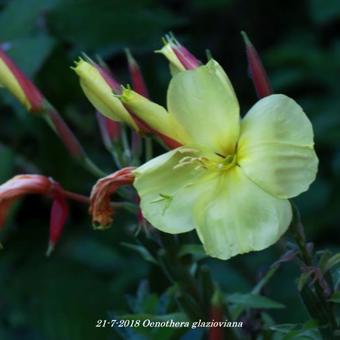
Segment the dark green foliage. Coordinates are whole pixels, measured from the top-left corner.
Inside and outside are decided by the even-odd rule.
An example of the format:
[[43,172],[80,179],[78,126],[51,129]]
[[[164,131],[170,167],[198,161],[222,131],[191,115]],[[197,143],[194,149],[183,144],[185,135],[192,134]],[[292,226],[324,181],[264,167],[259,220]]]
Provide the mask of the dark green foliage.
[[[70,67],[83,50],[92,57],[100,54],[123,83],[130,82],[123,50],[128,46],[141,64],[152,98],[164,104],[166,87],[169,77],[166,61],[151,52],[161,46],[161,36],[171,30],[198,58],[205,62],[205,48],[225,67],[230,76],[241,104],[242,115],[257,99],[248,76],[244,47],[239,31],[245,30],[262,56],[275,92],[285,93],[299,101],[314,124],[316,147],[320,162],[318,178],[309,191],[295,200],[302,214],[308,240],[314,242],[316,250],[328,248],[332,251],[317,256],[327,282],[340,289],[339,263],[340,213],[340,2],[336,0],[285,1],[207,0],[186,1],[122,0],[0,0],[0,43],[12,47],[8,53],[60,111],[91,157],[104,169],[111,173],[115,169],[110,155],[102,145],[93,109],[82,93],[75,75]],[[295,281],[301,274],[293,256],[279,266],[258,290],[254,289],[285,250],[284,241],[262,252],[239,256],[227,262],[206,258],[193,235],[181,235],[182,246],[164,236],[165,249],[156,241],[133,236],[136,215],[118,210],[112,229],[104,232],[92,230],[86,206],[71,204],[71,215],[60,243],[50,258],[45,257],[47,242],[50,201],[37,197],[28,197],[15,206],[1,235],[0,266],[0,340],[180,339],[202,339],[203,330],[95,328],[97,319],[174,319],[207,318],[215,281],[223,294],[230,311],[252,322],[241,338],[266,339],[319,339],[318,325],[308,317],[321,311],[304,309],[302,301],[316,299],[315,286],[307,285],[308,277],[302,273],[299,292]],[[87,194],[97,179],[84,170],[69,156],[60,142],[44,123],[26,112],[4,91],[0,90],[0,183],[19,173],[40,173],[53,177],[68,189]],[[339,292],[332,291],[329,297],[330,304],[339,310]],[[191,291],[193,283],[197,283],[197,291]],[[205,264],[196,271],[196,263]]]

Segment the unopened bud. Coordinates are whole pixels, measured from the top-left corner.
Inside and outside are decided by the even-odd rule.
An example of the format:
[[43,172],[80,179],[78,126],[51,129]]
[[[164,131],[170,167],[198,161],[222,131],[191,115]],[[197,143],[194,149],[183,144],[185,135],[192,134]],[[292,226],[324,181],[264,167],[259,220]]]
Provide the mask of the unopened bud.
[[252,44],[248,37],[243,30],[241,33],[245,43],[248,62],[248,66],[249,72],[255,88],[258,98],[262,98],[269,95],[273,93],[267,74],[264,68],[260,58],[256,50]]
[[43,105],[44,99],[42,95],[32,82],[28,79],[8,56],[0,48],[0,87],[5,87],[11,94],[15,96],[22,105],[29,111],[33,112],[37,112],[43,110]]
[[86,61],[82,59],[76,62],[76,66],[73,69],[79,77],[81,86],[85,94],[94,107],[101,113],[107,117],[115,121],[125,122],[133,128],[138,130],[137,126],[127,110],[126,110],[117,96],[117,82],[112,78],[110,76],[106,70],[102,69],[98,65]]

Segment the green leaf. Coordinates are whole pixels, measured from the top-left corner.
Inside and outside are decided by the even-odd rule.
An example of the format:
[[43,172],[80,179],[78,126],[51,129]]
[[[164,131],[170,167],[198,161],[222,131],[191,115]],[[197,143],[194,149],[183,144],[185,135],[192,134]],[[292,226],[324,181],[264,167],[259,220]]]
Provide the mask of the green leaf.
[[290,340],[299,339],[318,340],[320,339],[320,335],[317,328],[318,326],[316,320],[310,320],[304,324],[281,324],[270,326],[269,329],[275,332],[275,339],[280,340]]
[[256,285],[253,289],[252,292],[252,294],[259,294],[261,290],[268,282],[274,274],[275,274],[279,267],[279,265],[274,265],[276,266],[271,267],[264,276]]
[[243,306],[247,308],[273,309],[276,309],[285,308],[285,305],[284,305],[269,298],[256,294],[246,294],[236,293],[227,296],[227,301],[234,304]]
[[154,264],[158,264],[157,260],[152,256],[152,255],[144,246],[140,245],[133,244],[122,242],[121,245],[123,245],[125,247],[135,251],[141,255],[145,260]]
[[0,157],[1,161],[0,172],[0,181],[1,183],[9,178],[12,172],[14,165],[15,159],[14,154],[11,149],[10,149],[6,146],[0,144]]
[[312,18],[318,23],[324,23],[340,18],[340,2],[337,0],[326,0],[328,1],[320,0],[311,0],[311,3],[310,10]]
[[326,264],[324,269],[324,273],[325,273],[334,267],[340,265],[340,253],[338,253],[336,254],[330,258],[328,260]]
[[331,301],[335,303],[340,304],[340,291],[337,291],[336,293],[335,291],[329,299],[329,301]]
[[[101,49],[101,53],[110,51],[116,52],[127,46],[131,47],[150,48],[154,43],[162,34],[164,30],[180,22],[178,18],[168,11],[160,7],[150,9],[150,0],[139,0],[121,1],[103,0],[95,2],[91,0],[82,0],[81,5],[76,1],[62,0],[56,8],[48,14],[49,22],[59,37],[78,46],[79,50],[84,49],[91,51]],[[79,25],[80,22],[86,23],[86,25]]]
[[55,45],[56,41],[52,38],[45,34],[40,34],[35,36],[16,39],[11,41],[10,48],[7,52],[12,59],[13,59],[20,69],[24,72],[26,76],[31,77],[38,72],[42,65],[50,54]]
[[192,255],[195,259],[197,261],[208,257],[204,250],[203,246],[198,244],[186,244],[182,246],[181,247],[178,253],[178,257],[182,257],[188,255]]
[[45,11],[53,7],[59,0],[11,0],[9,3],[1,13],[0,16],[0,41],[9,41],[18,38],[29,35],[38,27],[39,23],[38,17],[43,16]]

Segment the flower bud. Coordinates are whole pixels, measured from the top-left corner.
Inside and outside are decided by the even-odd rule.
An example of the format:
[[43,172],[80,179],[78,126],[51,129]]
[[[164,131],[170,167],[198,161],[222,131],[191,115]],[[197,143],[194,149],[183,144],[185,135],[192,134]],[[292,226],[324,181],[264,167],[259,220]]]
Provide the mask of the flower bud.
[[112,120],[126,123],[136,130],[139,130],[129,113],[122,104],[117,96],[120,88],[118,84],[108,73],[108,72],[99,66],[92,62],[88,62],[80,58],[73,70],[76,72],[80,79],[80,84],[85,94],[94,107],[101,113]]
[[[181,143],[188,138],[187,134],[171,113],[169,113],[161,106],[140,95],[135,91],[128,89],[124,89],[121,96],[121,101],[129,110],[133,114],[135,119],[140,121],[145,124],[154,133],[162,139],[165,144],[171,148],[175,148],[183,144]],[[175,140],[171,137],[168,136],[175,136]]]
[[155,51],[162,54],[169,60],[170,64],[171,73],[174,74],[181,71],[192,69],[196,68],[201,65],[201,62],[193,55],[182,45],[181,45],[173,35],[167,35],[164,41],[165,45],[162,49]]
[[[218,321],[222,321],[224,320],[224,316],[222,300],[221,293],[217,290],[216,290],[213,295],[211,302],[210,317],[211,322]],[[224,329],[221,327],[211,327],[209,330],[209,340],[221,340],[225,339],[224,333]]]
[[22,105],[29,111],[33,112],[37,112],[43,110],[43,103],[44,99],[42,95],[32,82],[22,73],[10,58],[6,55],[4,51],[0,49],[0,87],[5,87],[11,94],[15,96]]
[[138,64],[128,49],[126,49],[126,53],[128,62],[129,69],[133,87],[134,90],[141,95],[147,98],[149,97],[147,88],[142,74],[140,68]]
[[246,51],[247,55],[249,72],[255,88],[258,98],[262,98],[269,95],[273,93],[267,74],[264,68],[260,58],[256,50],[249,39],[245,32],[241,31],[246,47]]
[[65,195],[63,193],[62,189],[59,184],[55,183],[53,197],[53,201],[51,210],[50,221],[50,228],[49,241],[47,250],[46,255],[49,256],[52,252],[54,250],[55,246],[60,239],[62,234],[63,229],[69,214],[67,202]]

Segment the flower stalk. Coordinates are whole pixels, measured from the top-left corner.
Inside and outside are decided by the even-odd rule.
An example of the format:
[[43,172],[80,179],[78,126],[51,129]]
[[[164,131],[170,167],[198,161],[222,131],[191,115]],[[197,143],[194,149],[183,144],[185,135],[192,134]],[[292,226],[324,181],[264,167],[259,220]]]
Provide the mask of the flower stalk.
[[306,274],[306,270],[315,275],[315,279],[311,279],[311,276],[307,277],[299,287],[301,296],[311,317],[317,319],[320,333],[325,340],[331,339],[338,326],[334,312],[334,307],[332,302],[328,301],[329,295],[329,290],[325,278],[322,276],[321,271],[314,262],[312,248],[306,243],[306,239],[304,231],[304,227],[302,223],[300,213],[297,207],[292,202],[293,212],[293,218],[290,230],[292,235],[299,250],[299,257],[302,263],[301,272]]

